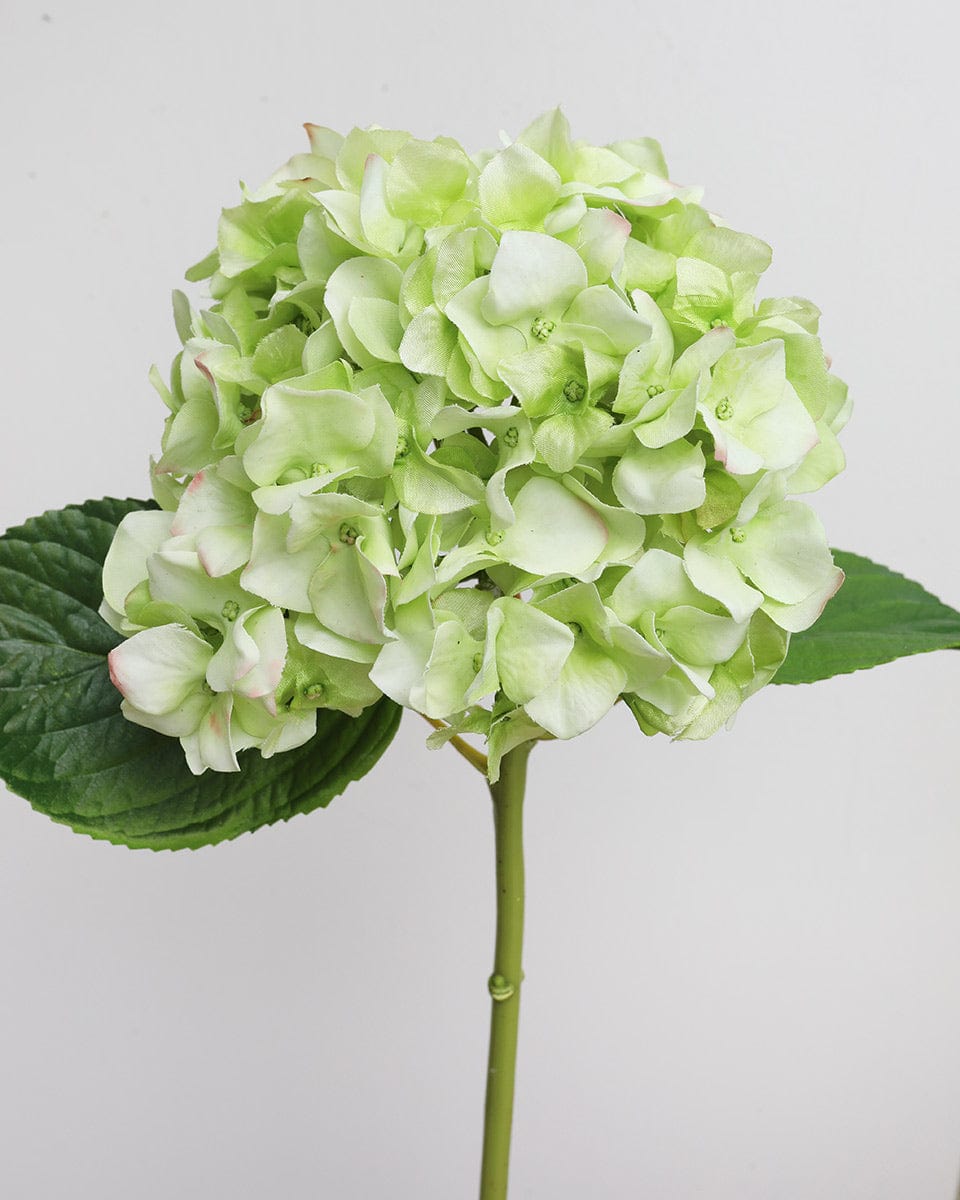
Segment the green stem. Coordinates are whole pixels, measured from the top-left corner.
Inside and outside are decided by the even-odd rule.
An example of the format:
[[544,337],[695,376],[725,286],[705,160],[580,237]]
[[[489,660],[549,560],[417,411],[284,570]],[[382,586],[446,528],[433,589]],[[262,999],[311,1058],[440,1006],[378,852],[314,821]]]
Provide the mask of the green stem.
[[494,970],[489,982],[492,1004],[480,1192],[480,1200],[505,1200],[507,1192],[519,1018],[524,905],[524,868],[522,834],[522,812],[528,755],[534,743],[524,743],[503,757],[499,781],[491,786],[495,833],[497,912]]

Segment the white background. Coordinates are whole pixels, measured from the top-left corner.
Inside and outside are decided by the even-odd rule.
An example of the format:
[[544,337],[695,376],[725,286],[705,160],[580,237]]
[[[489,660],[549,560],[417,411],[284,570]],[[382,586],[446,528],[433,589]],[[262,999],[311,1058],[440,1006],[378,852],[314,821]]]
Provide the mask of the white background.
[[[844,439],[851,466],[817,501],[833,543],[890,563],[960,606],[957,524],[957,23],[948,5],[712,3],[354,3],[6,3],[0,11],[2,416],[0,526],[93,494],[143,495],[163,413],[144,376],[176,350],[168,293],[212,244],[219,209],[305,144],[299,123],[382,124],[456,136],[476,150],[561,100],[578,135],[598,142],[647,134],[663,140],[675,180],[706,183],[709,207],[776,248],[764,294],[808,294],[824,308],[824,339],[859,406]],[[960,1158],[960,799],[956,764],[959,657],[940,653],[811,687],[769,689],[747,705],[734,730],[699,746],[644,739],[622,711],[576,742],[536,750],[527,813],[529,902],[512,1199],[952,1200]],[[78,837],[5,794],[0,809],[0,1192],[15,1199],[452,1200],[473,1195],[479,1149],[493,920],[492,835],[485,789],[451,750],[427,753],[422,722],[408,715],[388,758],[327,810],[198,854],[134,853]]]

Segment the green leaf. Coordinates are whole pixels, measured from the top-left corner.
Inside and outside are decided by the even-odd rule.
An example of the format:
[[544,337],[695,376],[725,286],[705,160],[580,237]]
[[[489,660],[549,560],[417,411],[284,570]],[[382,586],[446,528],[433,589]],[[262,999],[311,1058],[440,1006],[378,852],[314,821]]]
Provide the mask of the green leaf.
[[844,570],[846,578],[838,593],[829,601],[822,616],[808,630],[792,637],[788,654],[773,683],[807,683],[885,663],[904,656],[937,650],[960,648],[960,613],[942,603],[917,583],[860,555],[834,550],[834,561]]
[[240,773],[191,775],[178,741],[127,722],[120,713],[120,697],[110,680],[105,656],[121,639],[96,613],[101,600],[101,566],[117,525],[126,512],[155,506],[143,501],[105,499],[46,513],[0,536],[0,774],[10,789],[55,820],[91,836],[127,846],[160,849],[199,848],[323,806],[373,767],[397,730],[401,709],[385,698],[354,718],[329,710],[318,711],[318,735],[303,747],[265,760],[254,750],[242,752]]

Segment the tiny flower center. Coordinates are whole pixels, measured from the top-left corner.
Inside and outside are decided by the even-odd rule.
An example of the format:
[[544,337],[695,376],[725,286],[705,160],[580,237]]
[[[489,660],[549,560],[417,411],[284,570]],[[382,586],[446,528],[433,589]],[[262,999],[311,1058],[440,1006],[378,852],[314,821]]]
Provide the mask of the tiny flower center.
[[746,534],[744,529],[740,527],[732,527],[730,531],[731,540],[735,543],[740,544],[745,540]]
[[663,393],[665,389],[663,385],[654,383],[655,384],[649,384],[646,389],[646,393],[649,398],[653,398]]
[[238,602],[234,600],[226,600],[222,608],[221,613],[223,618],[230,622],[234,622],[239,614],[240,610],[240,606]]
[[716,328],[725,327],[727,323],[725,319],[721,317],[715,317],[711,322],[711,327]]
[[556,323],[550,319],[539,317],[534,320],[531,329],[532,336],[541,342],[545,342],[556,328]]
[[722,421],[729,420],[733,415],[735,411],[728,397],[723,397],[715,407],[715,415],[718,420]]
[[405,435],[400,434],[398,437],[395,455],[395,462],[400,462],[406,457],[409,451],[408,441]]
[[322,700],[325,694],[325,688],[323,683],[319,682],[315,682],[303,688],[303,697],[310,701],[317,701]]
[[354,545],[359,535],[358,529],[347,522],[343,522],[340,526],[338,535],[340,542],[346,545]]
[[330,473],[330,469],[327,464],[320,462],[314,462],[311,467],[311,476],[316,478]]
[[582,625],[577,622],[569,622],[568,625],[576,638],[582,635],[583,631]]
[[509,426],[504,432],[502,436],[505,444],[508,448],[514,448],[518,445],[519,437],[519,429],[515,426]]
[[563,389],[564,398],[569,402],[575,404],[583,400],[586,393],[584,386],[577,379],[570,379],[565,385]]
[[485,534],[485,539],[488,544],[492,546],[498,545],[503,541],[504,535],[503,530],[490,530]]

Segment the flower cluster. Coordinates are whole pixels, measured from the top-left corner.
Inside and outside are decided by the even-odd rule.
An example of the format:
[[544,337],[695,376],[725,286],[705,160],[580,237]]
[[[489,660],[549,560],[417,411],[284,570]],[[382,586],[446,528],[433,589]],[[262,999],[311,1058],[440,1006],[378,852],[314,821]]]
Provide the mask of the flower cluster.
[[238,769],[237,750],[256,746],[265,757],[309,739],[320,706],[355,714],[384,694],[454,731],[485,735],[494,776],[502,753],[528,739],[579,735],[623,698],[644,731],[699,738],[717,730],[784,660],[790,633],[809,627],[842,580],[815,514],[792,496],[819,488],[844,466],[836,435],[849,414],[845,386],[830,373],[817,333],[818,310],[801,298],[754,300],[771,251],[755,238],[725,227],[699,204],[699,191],[670,183],[659,145],[646,138],[598,147],[572,140],[564,116],[554,110],[497,151],[470,157],[455,141],[375,128],[340,135],[309,124],[310,148],[220,218],[216,250],[187,276],[208,281],[211,304],[197,311],[178,292],[174,312],[182,344],[167,387],[154,371],[154,383],[170,411],[152,478],[159,509],[132,513],[121,525],[104,567],[104,617],[127,638],[109,656],[127,718],[181,739],[192,771]]

